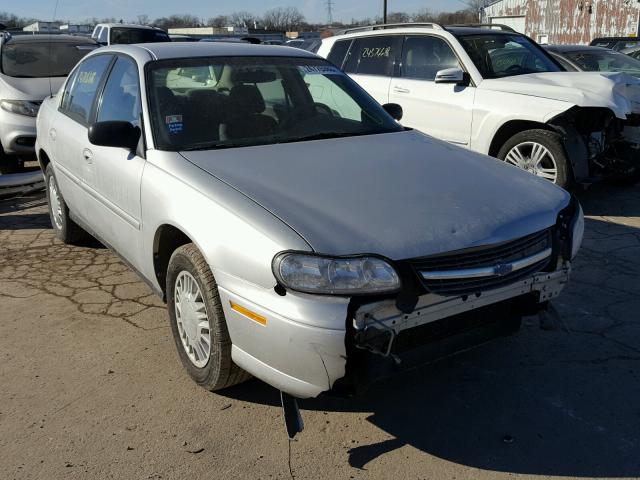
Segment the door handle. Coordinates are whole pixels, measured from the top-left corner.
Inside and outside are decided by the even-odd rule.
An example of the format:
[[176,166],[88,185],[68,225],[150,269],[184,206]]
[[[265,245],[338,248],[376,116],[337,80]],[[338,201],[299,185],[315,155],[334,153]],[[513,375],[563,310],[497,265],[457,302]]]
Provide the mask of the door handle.
[[56,140],[57,134],[56,130],[53,128],[52,127],[49,131],[49,135],[51,140],[54,141]]
[[406,88],[401,87],[396,85],[393,88],[394,93],[401,93],[406,94],[410,93],[410,90]]
[[87,163],[92,164],[93,154],[89,149],[84,149],[82,153],[83,155],[83,157]]

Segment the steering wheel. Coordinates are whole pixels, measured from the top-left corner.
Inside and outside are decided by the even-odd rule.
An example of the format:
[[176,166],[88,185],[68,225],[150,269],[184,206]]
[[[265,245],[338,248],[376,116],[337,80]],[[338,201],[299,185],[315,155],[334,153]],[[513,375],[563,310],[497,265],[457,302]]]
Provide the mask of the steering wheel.
[[523,67],[519,65],[515,64],[514,64],[510,66],[505,70],[505,73],[518,73],[522,71],[523,71]]
[[331,109],[331,108],[324,104],[323,103],[315,102],[314,105],[317,112],[321,114],[326,115],[333,117],[335,116],[334,112]]

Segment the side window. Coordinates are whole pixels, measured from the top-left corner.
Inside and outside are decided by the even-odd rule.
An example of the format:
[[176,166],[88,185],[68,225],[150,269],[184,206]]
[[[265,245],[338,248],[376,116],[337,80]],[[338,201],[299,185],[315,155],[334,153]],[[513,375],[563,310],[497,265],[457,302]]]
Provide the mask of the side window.
[[141,109],[140,94],[137,66],[133,61],[127,58],[119,57],[114,66],[105,85],[98,112],[97,121],[125,121],[136,125],[140,125],[140,113]]
[[61,110],[82,123],[88,123],[96,93],[107,68],[113,57],[110,55],[99,55],[88,58],[80,65],[73,77],[67,84],[61,106]]
[[356,74],[388,76],[392,75],[396,57],[400,46],[400,37],[394,36],[374,36],[376,37],[361,38],[355,39],[349,52],[344,67],[345,72]]
[[343,40],[341,41],[336,41],[333,45],[327,59],[329,61],[340,68],[342,68],[346,56],[350,46],[351,46],[352,40]]
[[98,39],[100,33],[102,29],[102,27],[96,27],[94,31],[91,36],[91,38],[96,39]]
[[98,35],[98,42],[101,43],[108,44],[108,34],[109,30],[108,27],[103,27],[100,31]]
[[444,69],[460,67],[458,60],[451,48],[445,41],[437,37],[430,36],[407,37],[404,44],[402,56],[402,77],[434,81],[437,72]]

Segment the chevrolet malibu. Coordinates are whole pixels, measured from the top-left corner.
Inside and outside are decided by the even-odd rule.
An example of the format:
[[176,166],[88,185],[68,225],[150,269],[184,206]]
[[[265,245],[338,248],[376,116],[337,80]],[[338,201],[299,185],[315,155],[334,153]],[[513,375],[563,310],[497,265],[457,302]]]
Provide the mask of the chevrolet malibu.
[[209,390],[222,389],[254,376],[297,398],[314,397],[325,391],[352,392],[407,366],[417,365],[518,329],[520,316],[541,311],[567,284],[571,261],[580,247],[584,225],[581,207],[566,191],[525,171],[399,126],[401,110],[397,105],[380,106],[344,73],[320,57],[300,49],[229,43],[116,45],[94,51],[76,67],[57,96],[45,100],[39,113],[37,151],[46,179],[50,216],[56,235],[65,243],[77,242],[89,233],[111,248],[166,301],[178,355],[191,378]]

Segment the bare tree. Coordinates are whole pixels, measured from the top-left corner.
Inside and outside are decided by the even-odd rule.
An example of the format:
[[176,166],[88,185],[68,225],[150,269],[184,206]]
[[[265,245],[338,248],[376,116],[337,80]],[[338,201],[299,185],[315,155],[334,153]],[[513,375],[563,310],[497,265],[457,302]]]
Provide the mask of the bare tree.
[[144,14],[139,14],[141,15],[137,15],[136,20],[138,25],[147,25],[150,23],[150,19],[148,15]]
[[260,23],[260,19],[252,13],[245,11],[232,12],[229,16],[229,18],[231,25],[239,27],[244,26],[248,28],[252,28],[256,23]]
[[387,23],[407,23],[411,21],[411,16],[406,13],[402,12],[392,12],[387,15]]
[[298,29],[305,21],[304,15],[295,7],[281,7],[269,10],[263,16],[262,22],[265,27],[270,29],[290,31]]
[[198,27],[202,25],[199,18],[195,16],[187,14],[182,15],[172,15],[168,17],[164,17],[153,20],[153,25],[157,26],[165,30],[172,28],[177,28]]
[[412,15],[412,22],[434,22],[437,18],[437,14],[430,10],[425,8],[417,12]]
[[231,23],[229,17],[225,15],[220,15],[211,18],[206,22],[208,26],[210,26],[220,28],[225,27],[231,25]]

